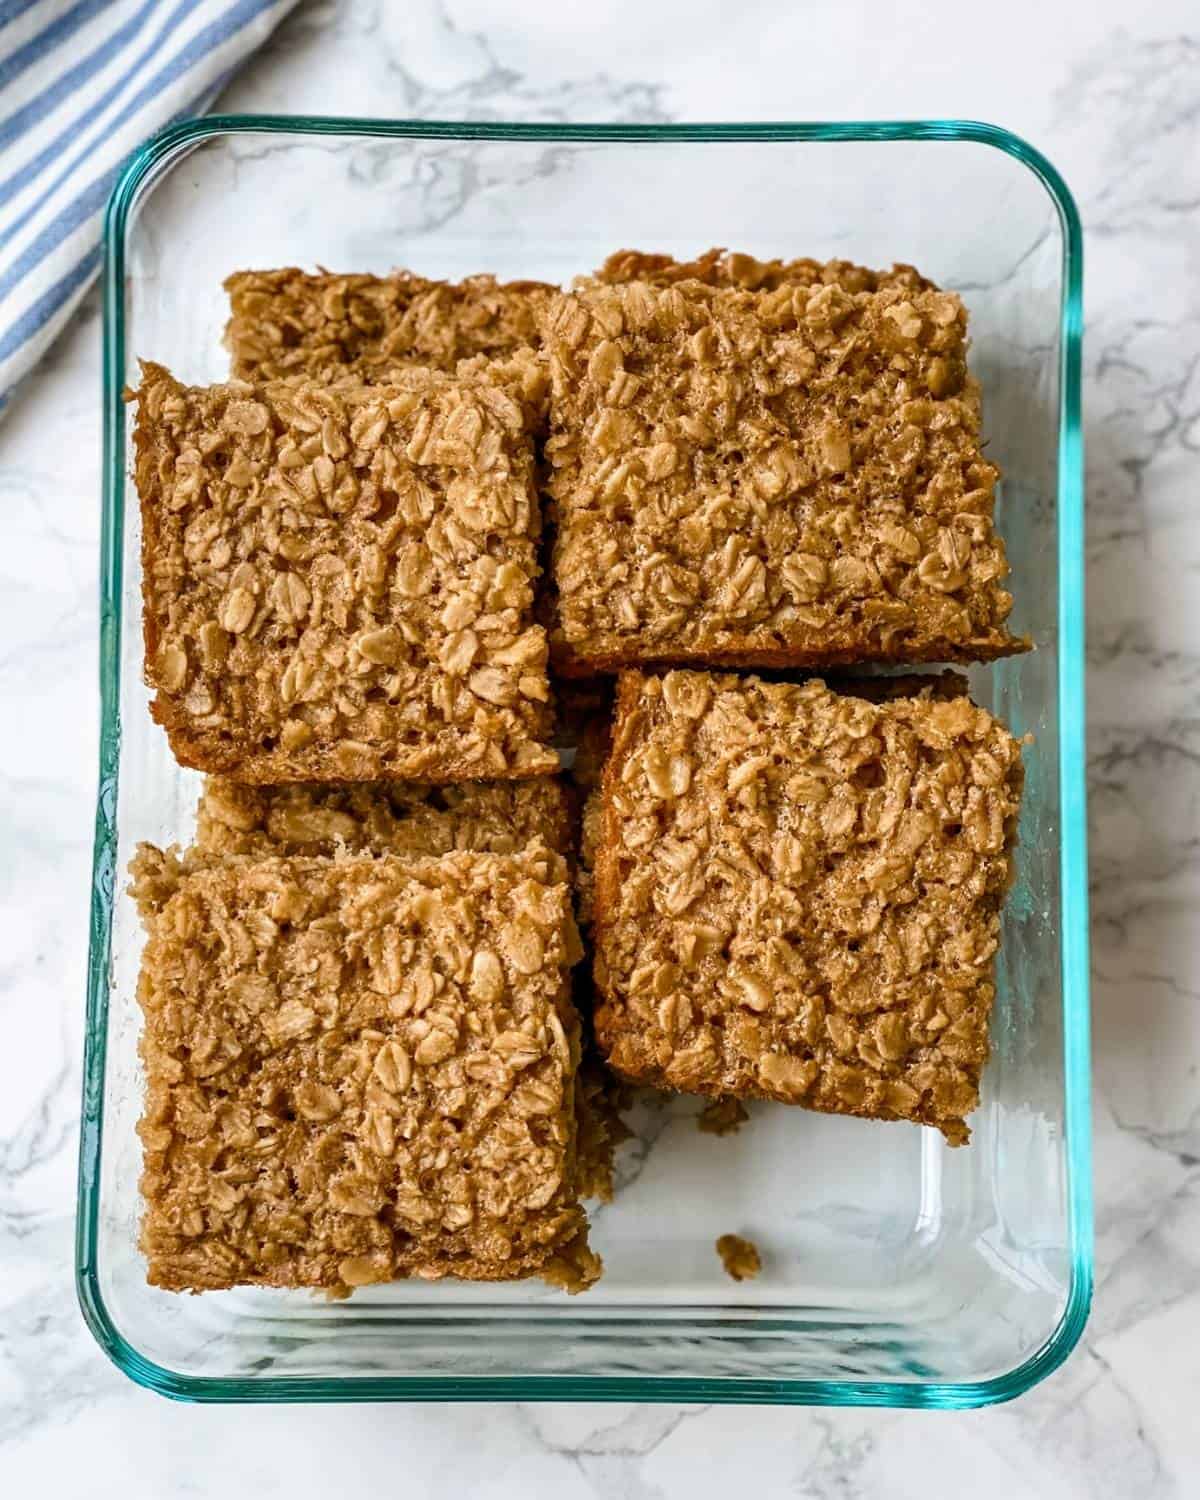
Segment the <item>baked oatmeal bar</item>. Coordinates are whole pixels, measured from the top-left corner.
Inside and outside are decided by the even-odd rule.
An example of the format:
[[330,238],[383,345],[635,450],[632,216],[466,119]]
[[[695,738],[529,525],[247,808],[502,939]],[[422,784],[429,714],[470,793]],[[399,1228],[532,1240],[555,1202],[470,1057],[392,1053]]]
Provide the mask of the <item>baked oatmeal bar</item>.
[[532,441],[521,405],[494,385],[429,372],[407,371],[390,386],[246,385],[185,388],[158,365],[146,364],[137,398],[136,477],[142,505],[144,629],[152,707],[180,763],[254,783],[395,778],[434,782],[522,777],[554,771],[544,631],[531,622],[538,522]]
[[688,283],[585,285],[550,302],[544,323],[551,378],[550,492],[554,507],[553,581],[558,609],[556,656],[567,673],[660,662],[813,667],[846,663],[986,660],[1026,648],[1004,625],[1013,600],[1000,584],[1009,569],[992,517],[996,470],[981,453],[979,390],[966,372],[966,311],[953,294],[893,286],[850,294],[836,284],[752,292]]
[[455,284],[423,278],[402,270],[383,277],[364,274],[306,273],[295,267],[276,270],[237,272],[224,282],[233,312],[225,332],[235,377],[258,381],[301,375],[329,378],[351,369],[364,382],[388,377],[398,365],[411,364],[454,372],[460,360],[478,356],[501,359],[538,341],[536,311],[557,289],[534,281],[501,283],[489,275],[478,275]]
[[1021,746],[997,719],[964,697],[895,699],[878,703],[833,692],[819,680],[794,684],[676,670],[661,676],[626,672],[619,679],[613,753],[605,767],[594,907],[598,1040],[612,1067],[632,1081],[715,1096],[766,1097],[825,1111],[933,1124],[954,1144],[965,1142],[985,1062],[1001,908],[1008,885],[1022,782]]
[[782,286],[816,287],[835,284],[850,294],[895,286],[911,292],[936,289],[935,284],[919,274],[911,265],[895,264],[890,271],[875,270],[844,260],[819,261],[811,258],[761,261],[747,254],[714,248],[689,261],[680,261],[668,255],[623,250],[613,253],[594,274],[594,281],[612,284],[640,281],[663,287],[694,279],[710,286],[733,287],[753,291],[774,290]]
[[540,1275],[578,1290],[599,1273],[577,1199],[574,1088],[579,1049],[577,1020],[568,998],[568,971],[579,955],[562,860],[544,852],[507,856],[462,853],[419,862],[392,857],[327,859],[235,856],[186,877],[152,922],[138,991],[145,1019],[141,1050],[146,1076],[142,1245],[155,1286],[192,1291],[246,1284],[333,1290],[407,1277],[498,1280]]

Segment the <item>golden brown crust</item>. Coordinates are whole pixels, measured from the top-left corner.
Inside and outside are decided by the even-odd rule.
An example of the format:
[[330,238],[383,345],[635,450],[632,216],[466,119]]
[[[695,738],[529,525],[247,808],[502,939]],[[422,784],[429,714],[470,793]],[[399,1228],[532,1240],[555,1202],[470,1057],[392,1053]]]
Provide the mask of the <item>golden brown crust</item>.
[[1012,599],[1000,585],[1008,566],[992,517],[996,469],[981,455],[978,392],[965,367],[966,313],[954,295],[896,287],[850,294],[834,284],[751,293],[688,282],[668,286],[591,284],[552,300],[542,320],[551,376],[550,494],[554,505],[555,659],[568,674],[638,664],[700,664],[796,668],[845,664],[988,660],[1028,647],[1005,627]]
[[1000,910],[1009,879],[1022,777],[1019,745],[997,720],[964,697],[926,695],[878,702],[831,691],[818,680],[794,685],[684,671],[652,676],[629,672],[618,679],[613,750],[602,777],[603,820],[596,860],[593,918],[599,993],[595,1033],[612,1067],[633,1081],[716,1096],[775,1098],[827,1111],[934,1124],[955,1144],[968,1138],[964,1117],[974,1107],[985,1060]]
[[579,1025],[568,998],[568,968],[578,953],[562,860],[544,851],[513,856],[453,854],[435,860],[230,857],[186,876],[151,921],[138,994],[146,1018],[140,1047],[147,1078],[142,1242],[152,1283],[178,1291],[246,1284],[321,1287],[334,1291],[409,1276],[509,1279],[548,1272],[556,1282],[595,1279],[577,1187],[575,1110]]
[[694,259],[682,262],[668,255],[625,250],[613,253],[593,275],[596,282],[614,284],[641,281],[658,286],[669,286],[692,280],[708,285],[754,291],[775,290],[782,286],[818,287],[832,284],[852,293],[896,287],[909,291],[937,290],[936,285],[907,264],[894,264],[890,271],[873,270],[845,260],[820,261],[809,258],[761,261],[750,255],[713,248]]
[[528,414],[507,392],[487,382],[410,370],[388,386],[289,384],[184,388],[161,367],[146,363],[138,401],[136,477],[141,498],[146,679],[156,691],[152,707],[181,763],[253,783],[391,778],[436,782],[523,777],[554,772],[544,631],[531,621],[538,518]]
[[258,381],[297,376],[337,379],[349,371],[368,384],[389,379],[396,368],[411,365],[454,371],[460,360],[476,357],[503,358],[538,341],[536,311],[557,289],[536,281],[499,282],[491,275],[478,275],[456,284],[431,280],[401,270],[382,277],[364,274],[308,273],[294,267],[276,270],[235,272],[224,283],[232,309],[225,335],[236,377]]

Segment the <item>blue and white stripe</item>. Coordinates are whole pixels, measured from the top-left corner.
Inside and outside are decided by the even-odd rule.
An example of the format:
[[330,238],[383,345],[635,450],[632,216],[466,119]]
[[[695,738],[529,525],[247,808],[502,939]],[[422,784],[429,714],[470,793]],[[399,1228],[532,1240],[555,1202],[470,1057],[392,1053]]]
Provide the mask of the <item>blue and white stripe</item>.
[[296,0],[0,0],[0,410],[22,378],[61,330],[99,270],[103,210],[123,160],[152,133],[170,121],[205,111],[244,59],[257,48]]

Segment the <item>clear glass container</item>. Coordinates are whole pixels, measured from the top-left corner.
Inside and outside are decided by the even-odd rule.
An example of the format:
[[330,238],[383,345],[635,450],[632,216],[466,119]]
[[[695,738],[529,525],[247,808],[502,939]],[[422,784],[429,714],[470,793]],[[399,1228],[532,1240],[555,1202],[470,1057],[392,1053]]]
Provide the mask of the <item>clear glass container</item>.
[[[106,228],[101,760],[92,909],[77,1255],[79,1298],[98,1341],[133,1379],[172,1396],[204,1400],[593,1399],[970,1406],[1015,1396],[1055,1367],[1080,1337],[1091,1289],[1080,388],[1081,246],[1077,212],[1059,175],[1038,152],[996,127],[956,122],[665,127],[513,126],[215,116],[169,128],[132,158],[113,196]],[[344,1303],[261,1289],[179,1297],[148,1287],[137,1246],[140,1088],[135,982],[142,937],[123,873],[138,839],[165,843],[190,837],[198,778],[178,768],[148,712],[141,672],[139,525],[122,391],[148,356],[190,382],[225,376],[223,277],[234,269],[294,264],[381,272],[398,265],[447,279],[478,271],[564,282],[622,246],[690,255],[715,243],[767,256],[840,256],[875,265],[906,259],[967,300],[990,448],[1005,473],[998,515],[1011,555],[1016,627],[1033,633],[1035,652],[971,673],[976,697],[1032,736],[1015,887],[1006,911],[991,1060],[969,1148],[949,1150],[935,1131],[760,1105],[738,1135],[721,1141],[697,1132],[695,1099],[642,1108],[637,1141],[623,1150],[617,1199],[594,1212],[594,1242],[607,1263],[601,1284],[577,1300],[542,1287],[407,1283],[364,1289]],[[750,1235],[765,1255],[762,1276],[737,1285],[724,1275],[713,1242],[727,1230]]]

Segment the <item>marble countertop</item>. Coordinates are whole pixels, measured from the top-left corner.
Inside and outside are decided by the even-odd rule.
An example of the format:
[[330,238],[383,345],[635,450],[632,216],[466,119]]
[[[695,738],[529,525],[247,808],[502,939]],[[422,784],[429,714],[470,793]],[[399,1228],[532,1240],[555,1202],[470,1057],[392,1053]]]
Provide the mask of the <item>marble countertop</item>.
[[1192,0],[1161,0],[1138,11],[1114,0],[1012,0],[1000,12],[934,0],[883,7],[870,0],[820,0],[797,6],[745,0],[735,10],[714,0],[648,6],[623,0],[534,9],[515,0],[336,0],[302,5],[225,96],[227,108],[463,118],[630,120],[967,116],[1003,123],[1045,149],[1074,188],[1086,226],[1090,759],[1094,968],[1097,1299],[1084,1340],[1066,1366],[1026,1397],[1002,1408],[963,1414],[614,1406],[375,1407],[239,1409],[174,1406],[133,1387],[105,1361],[80,1322],[71,1281],[76,1136],[95,762],[99,445],[99,312],[94,294],[0,425],[0,696],[7,728],[0,785],[0,1325],[0,1493],[154,1500],[231,1495],[314,1497],[347,1487],[429,1496],[714,1497],[751,1484],[761,1496],[922,1498],[961,1475],[979,1500],[1143,1500],[1196,1494],[1200,1479],[1200,1089],[1200,816],[1200,521],[1193,498],[1200,429],[1200,28]]

